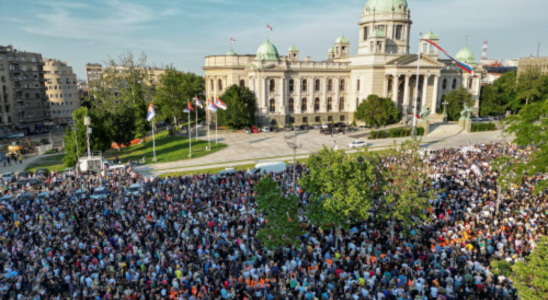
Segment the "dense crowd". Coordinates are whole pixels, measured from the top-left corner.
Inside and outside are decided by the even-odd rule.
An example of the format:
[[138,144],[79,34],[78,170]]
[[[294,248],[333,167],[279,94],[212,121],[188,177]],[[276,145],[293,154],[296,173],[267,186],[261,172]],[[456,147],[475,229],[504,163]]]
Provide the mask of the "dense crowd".
[[[547,208],[546,194],[532,195],[532,186],[540,177],[527,178],[524,182],[505,191],[497,214],[496,171],[491,164],[495,158],[506,155],[521,159],[527,156],[527,149],[497,144],[487,144],[461,149],[433,150],[422,157],[432,179],[436,197],[430,201],[429,220],[416,227],[408,235],[395,223],[396,235],[391,239],[389,223],[376,222],[373,217],[337,234],[327,228],[307,227],[307,234],[299,239],[301,243],[267,250],[255,237],[266,219],[257,212],[253,189],[262,176],[270,176],[279,181],[281,189],[292,187],[292,167],[286,173],[251,175],[243,171],[225,178],[203,174],[159,179],[136,174],[129,164],[125,171],[105,176],[78,176],[64,179],[41,200],[21,197],[24,191],[11,188],[4,191],[4,195],[13,195],[12,200],[2,203],[0,222],[0,292],[4,299],[293,299],[313,300],[346,299],[403,299],[517,299],[516,291],[510,280],[502,275],[495,275],[489,263],[494,259],[512,262],[524,259],[536,246],[535,242],[547,232]],[[102,199],[90,199],[89,195],[74,196],[76,189],[86,189],[91,193],[100,186],[107,188]],[[386,166],[403,167],[408,156],[387,156],[383,162]],[[140,185],[139,195],[128,195],[128,187],[135,182]],[[301,191],[299,198],[303,212],[309,195]],[[297,178],[307,175],[306,165],[298,165]]]

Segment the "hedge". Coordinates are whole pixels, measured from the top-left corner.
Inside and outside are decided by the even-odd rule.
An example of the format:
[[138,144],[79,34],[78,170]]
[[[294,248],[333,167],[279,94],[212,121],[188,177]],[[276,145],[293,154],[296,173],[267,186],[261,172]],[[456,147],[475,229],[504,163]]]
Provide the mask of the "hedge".
[[[369,139],[378,139],[389,138],[406,137],[410,137],[412,134],[412,128],[394,128],[387,131],[382,130],[378,131],[371,131],[370,134]],[[418,136],[423,136],[424,134],[424,128],[420,127],[417,127],[417,132]]]
[[472,132],[473,132],[492,131],[497,129],[495,124],[491,122],[487,123],[482,123],[472,124]]

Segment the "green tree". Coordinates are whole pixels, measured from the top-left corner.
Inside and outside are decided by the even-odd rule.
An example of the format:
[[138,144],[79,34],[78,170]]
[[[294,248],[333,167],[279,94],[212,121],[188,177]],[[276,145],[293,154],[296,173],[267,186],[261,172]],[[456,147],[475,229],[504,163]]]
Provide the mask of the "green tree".
[[263,228],[258,233],[258,238],[269,248],[274,248],[283,245],[291,244],[295,245],[299,243],[298,237],[305,234],[299,223],[298,206],[298,198],[293,194],[285,196],[279,187],[278,182],[267,176],[265,176],[259,181],[255,187],[258,210],[266,220]]
[[532,66],[525,69],[525,71],[518,75],[517,86],[517,93],[516,97],[519,101],[525,105],[527,105],[531,102],[538,100],[542,97],[547,90],[548,86],[548,76],[542,74],[539,66]]
[[518,111],[521,106],[516,96],[516,80],[517,72],[507,72],[493,82],[491,86],[494,90],[497,96],[502,104],[507,106],[507,108],[513,111]]
[[228,107],[226,111],[219,109],[217,113],[218,115],[219,123],[238,129],[254,125],[254,118],[257,108],[255,94],[245,87],[240,87],[237,85],[231,85],[228,89],[221,97],[220,100],[224,102]]
[[[375,216],[380,222],[390,221],[391,235],[393,241],[394,238],[394,224],[401,224],[407,232],[411,228],[428,220],[428,209],[430,205],[429,201],[434,199],[433,190],[430,186],[431,181],[418,151],[419,148],[417,143],[408,141],[401,145],[400,151],[396,150],[397,156],[403,158],[406,164],[383,167],[383,174],[381,187],[382,195],[381,200],[376,208]],[[382,161],[376,165],[383,166]]]
[[[72,113],[78,138],[78,145],[79,155],[81,156],[87,153],[87,149],[86,128],[84,124],[84,117],[89,116],[90,117],[92,133],[90,135],[90,151],[100,151],[104,152],[110,148],[112,143],[111,130],[109,130],[109,126],[105,121],[105,115],[100,116],[84,107],[82,107]],[[67,166],[75,166],[77,159],[75,137],[74,132],[69,128],[67,128],[64,139],[66,154],[63,158],[63,163]]]
[[495,116],[503,114],[506,110],[506,105],[502,102],[503,98],[498,94],[495,87],[491,85],[491,86],[487,85],[481,89],[480,112],[480,116]]
[[378,126],[391,124],[396,123],[400,120],[400,113],[396,106],[390,98],[382,98],[376,95],[370,95],[367,99],[360,104],[353,116],[358,120],[363,121],[369,125],[376,125]]
[[129,105],[126,103],[121,103],[116,107],[112,113],[109,113],[108,119],[103,117],[103,120],[107,120],[108,126],[112,134],[112,139],[118,146],[118,151],[120,151],[122,146],[129,146],[134,137],[131,133],[136,131],[137,124],[134,119],[136,115],[134,106]]
[[458,90],[453,90],[444,96],[444,100],[448,102],[447,108],[448,120],[451,121],[458,121],[460,118],[460,112],[463,110],[465,102],[469,108],[474,104],[471,99],[471,95],[465,88],[461,86]]
[[352,222],[367,219],[373,203],[373,186],[379,175],[374,164],[360,156],[356,158],[349,156],[343,151],[330,150],[324,147],[317,155],[311,155],[307,160],[307,166],[310,170],[310,176],[302,177],[299,182],[303,189],[311,194],[309,200],[310,206],[308,214],[308,218],[313,225],[323,227],[333,225],[335,229],[340,228],[347,229]]

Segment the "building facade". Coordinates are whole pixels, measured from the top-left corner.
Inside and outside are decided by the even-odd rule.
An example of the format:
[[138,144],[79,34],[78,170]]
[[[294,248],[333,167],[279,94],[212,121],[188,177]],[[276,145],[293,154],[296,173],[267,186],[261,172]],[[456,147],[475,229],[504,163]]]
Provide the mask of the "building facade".
[[[89,85],[104,79],[104,77],[108,76],[112,76],[114,74],[122,76],[128,72],[128,68],[123,66],[113,66],[104,67],[100,64],[96,63],[89,63],[85,65],[86,71],[86,83]],[[151,85],[155,85],[159,83],[160,78],[165,72],[165,70],[160,68],[147,68],[148,80],[144,83]]]
[[[206,56],[205,63],[206,98],[211,99],[219,98],[228,87],[235,84],[247,87],[256,94],[257,102],[257,122],[262,125],[273,124],[284,125],[290,123],[298,124],[336,122],[352,122],[354,112],[359,104],[372,94],[391,98],[404,116],[413,112],[415,94],[417,98],[417,112],[424,107],[433,110],[432,119],[437,117],[437,112],[444,111],[441,104],[444,95],[463,86],[473,95],[475,113],[479,110],[480,89],[481,79],[487,73],[477,64],[471,51],[466,46],[455,55],[456,59],[470,65],[474,70],[475,76],[469,75],[450,60],[440,57],[437,48],[425,42],[420,44],[420,72],[417,78],[417,65],[419,61],[419,54],[410,54],[409,44],[410,40],[411,14],[406,0],[369,0],[363,9],[358,30],[358,54],[350,55],[350,40],[344,36],[339,37],[328,51],[326,60],[319,62],[311,61],[310,56],[301,61],[298,47],[292,46],[285,56],[280,56],[276,47],[268,40],[259,47],[255,55],[238,55],[231,50],[224,55]],[[439,44],[440,39],[432,31],[422,37]],[[417,79],[419,83],[416,91]]]
[[49,99],[49,108],[52,119],[53,122],[60,125],[67,125],[72,119],[72,113],[80,107],[79,90],[76,74],[73,71],[72,67],[68,66],[66,62],[62,62],[54,59],[45,59],[44,69],[45,73],[44,76],[46,80],[46,93]]
[[24,52],[18,51],[11,45],[7,46],[0,46],[0,130],[2,135],[19,132],[24,132],[28,133],[41,130],[51,119],[48,104],[48,99],[46,95],[42,55],[37,53]]
[[539,69],[542,74],[548,74],[548,57],[528,57],[530,58],[525,58],[519,59],[518,66],[518,75],[527,70],[534,67]]

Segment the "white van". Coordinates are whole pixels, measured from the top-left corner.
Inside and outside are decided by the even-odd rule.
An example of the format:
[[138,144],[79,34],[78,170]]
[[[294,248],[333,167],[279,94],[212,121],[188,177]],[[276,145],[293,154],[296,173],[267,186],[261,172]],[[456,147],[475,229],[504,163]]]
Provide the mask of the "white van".
[[125,165],[116,165],[112,166],[107,169],[107,173],[111,174],[115,172],[117,173],[115,174],[120,174],[121,172],[125,170]]
[[223,170],[212,176],[213,179],[215,179],[219,177],[222,178],[226,178],[226,177],[234,175],[238,173],[238,170],[235,168],[230,168],[230,167]]
[[285,172],[287,168],[287,167],[285,162],[272,162],[270,163],[260,163],[255,166],[250,172],[250,174],[254,175],[255,174],[263,174],[263,172],[270,173],[278,173]]

